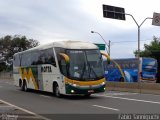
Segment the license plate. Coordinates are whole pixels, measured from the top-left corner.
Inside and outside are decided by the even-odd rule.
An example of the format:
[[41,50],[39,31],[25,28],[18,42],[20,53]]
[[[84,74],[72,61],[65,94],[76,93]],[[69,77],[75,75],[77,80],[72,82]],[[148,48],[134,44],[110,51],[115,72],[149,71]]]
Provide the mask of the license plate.
[[88,93],[93,93],[95,91],[93,90],[88,90]]

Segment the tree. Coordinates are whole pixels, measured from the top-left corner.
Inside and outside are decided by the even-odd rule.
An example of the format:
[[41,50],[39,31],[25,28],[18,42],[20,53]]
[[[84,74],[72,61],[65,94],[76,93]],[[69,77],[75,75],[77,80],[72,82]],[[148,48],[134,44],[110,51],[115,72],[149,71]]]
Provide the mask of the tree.
[[39,42],[36,40],[31,39],[27,39],[26,36],[14,35],[15,36],[8,35],[7,36],[0,38],[0,61],[4,62],[9,65],[13,64],[12,63],[13,56],[15,53],[23,51],[33,47],[35,47],[39,45]]
[[[158,38],[154,36],[153,39],[154,40],[150,42],[152,43],[148,44],[150,45],[144,44],[144,50],[140,51],[140,56],[143,57],[154,57],[155,58],[160,57],[152,53],[155,52],[160,52],[160,38]],[[137,56],[138,52],[137,50],[133,53]]]
[[0,62],[0,72],[1,72],[6,69],[7,66],[6,65],[4,62]]
[[[149,45],[145,44],[144,45],[144,50],[140,51],[140,57],[152,57],[156,59],[157,59],[158,63],[158,68],[157,79],[157,83],[160,83],[160,38],[154,36],[153,39]],[[138,52],[137,49],[134,53],[136,57],[138,53]]]

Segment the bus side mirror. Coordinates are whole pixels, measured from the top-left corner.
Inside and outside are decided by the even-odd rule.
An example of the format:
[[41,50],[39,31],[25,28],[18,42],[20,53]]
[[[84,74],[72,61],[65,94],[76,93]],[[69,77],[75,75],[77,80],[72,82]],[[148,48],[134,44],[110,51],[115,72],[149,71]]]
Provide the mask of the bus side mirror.
[[60,71],[65,75],[67,75],[67,70],[66,63],[64,59],[61,59],[59,65],[60,63]]
[[68,65],[70,61],[70,59],[68,55],[64,53],[59,53],[59,55],[63,57],[66,63],[66,65]]
[[110,64],[110,60],[111,60],[109,55],[105,53],[101,53],[101,55],[105,56],[107,59],[107,63]]
[[69,61],[70,61],[69,56],[64,53],[59,53],[59,54],[62,58],[60,61],[60,69],[63,74],[65,75],[69,74],[67,73],[68,69]]

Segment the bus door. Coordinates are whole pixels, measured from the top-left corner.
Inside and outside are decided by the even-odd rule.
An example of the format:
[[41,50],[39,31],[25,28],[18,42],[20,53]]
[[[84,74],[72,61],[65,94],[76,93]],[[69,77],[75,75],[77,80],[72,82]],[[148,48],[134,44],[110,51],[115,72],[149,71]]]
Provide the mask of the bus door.
[[40,63],[39,68],[39,79],[38,77],[40,87],[39,88],[44,90],[45,91],[51,91],[52,93],[52,86],[54,79],[56,82],[57,78],[57,77],[59,73],[59,72],[57,68],[56,61],[55,63],[55,58],[53,50],[53,48],[48,48],[50,49],[47,49],[40,51],[39,62]]

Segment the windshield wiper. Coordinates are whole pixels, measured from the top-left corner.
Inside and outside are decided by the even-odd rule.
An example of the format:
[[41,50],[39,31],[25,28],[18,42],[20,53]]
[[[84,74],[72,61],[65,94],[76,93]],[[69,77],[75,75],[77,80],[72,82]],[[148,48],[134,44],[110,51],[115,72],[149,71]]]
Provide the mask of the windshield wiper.
[[87,63],[89,67],[89,76],[90,78],[91,70],[92,70],[94,75],[95,75],[96,79],[97,77],[97,75],[94,70],[91,66],[89,62],[88,61],[87,59]]
[[81,79],[83,79],[84,73],[86,68],[85,63],[84,61],[84,63],[81,75],[80,76]]

